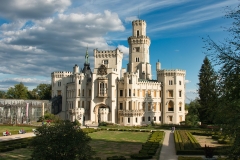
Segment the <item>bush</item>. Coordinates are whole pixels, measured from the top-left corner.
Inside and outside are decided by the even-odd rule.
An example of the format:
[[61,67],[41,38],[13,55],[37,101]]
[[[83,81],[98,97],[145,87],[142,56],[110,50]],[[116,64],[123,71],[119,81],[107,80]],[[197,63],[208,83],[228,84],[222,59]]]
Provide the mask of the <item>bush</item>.
[[201,157],[186,157],[180,156],[179,155],[178,160],[203,160],[203,158]]
[[149,159],[153,157],[151,155],[143,154],[134,154],[130,156],[132,157],[130,158],[135,159]]
[[107,160],[125,160],[127,159],[123,156],[114,156],[110,157],[107,157]]

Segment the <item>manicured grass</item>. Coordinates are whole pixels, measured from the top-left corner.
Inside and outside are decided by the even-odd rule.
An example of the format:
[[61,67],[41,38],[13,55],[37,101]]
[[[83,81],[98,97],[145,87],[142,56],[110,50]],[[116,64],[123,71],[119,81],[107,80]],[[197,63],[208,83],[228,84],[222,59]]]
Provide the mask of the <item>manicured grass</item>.
[[3,160],[26,160],[30,158],[31,156],[32,151],[30,149],[26,148],[22,148],[20,149],[16,149],[12,151],[1,153],[0,154],[0,159]]
[[146,142],[150,134],[149,132],[136,132],[118,131],[98,131],[100,132],[95,132],[87,134],[94,140],[102,140],[109,141],[126,142],[137,142],[142,143]]
[[10,133],[11,131],[11,134],[18,134],[19,130],[22,129],[26,131],[27,132],[32,132],[32,129],[37,127],[31,126],[27,127],[29,126],[10,126],[0,125],[0,136],[4,136],[2,134],[4,131],[5,133],[7,129]]
[[[123,132],[117,131],[99,131],[97,132],[87,134],[91,137],[92,137],[92,141],[90,143],[93,149],[96,153],[96,157],[101,157],[102,159],[106,159],[107,157],[114,156],[124,156],[129,158],[131,154],[139,153],[137,152],[142,149],[142,145],[145,141],[146,142],[150,134],[149,132],[133,132],[121,131]],[[26,159],[30,158],[31,152],[32,151],[28,148],[23,148],[25,149],[16,149],[12,151],[3,153],[0,153],[0,159],[7,160],[11,160],[16,159],[16,156],[20,156],[19,160],[22,156],[24,158],[21,159]]]

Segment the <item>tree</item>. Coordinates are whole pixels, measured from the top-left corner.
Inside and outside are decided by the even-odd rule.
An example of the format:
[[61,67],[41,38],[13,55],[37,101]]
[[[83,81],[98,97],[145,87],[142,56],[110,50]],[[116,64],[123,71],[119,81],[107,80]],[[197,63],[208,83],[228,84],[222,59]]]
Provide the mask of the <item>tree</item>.
[[92,158],[93,152],[90,146],[89,145],[90,140],[91,142],[91,138],[85,133],[80,129],[76,129],[75,124],[69,121],[60,121],[62,122],[58,123],[49,126],[45,125],[42,126],[37,128],[37,129],[39,133],[32,141],[33,150],[32,157],[35,160],[43,160],[47,159],[52,160],[60,159],[61,160],[76,159],[87,160]]
[[5,98],[5,93],[6,95],[5,91],[0,91],[0,98]]
[[214,122],[215,114],[217,105],[216,104],[217,93],[216,82],[216,74],[208,58],[206,57],[205,57],[199,73],[199,84],[198,82],[199,87],[198,91],[199,97],[199,105],[198,109],[200,121],[205,124],[213,124]]
[[40,84],[34,89],[33,89],[32,93],[36,93],[35,98],[36,96],[36,99],[46,100],[50,100],[51,98],[51,85],[49,84]]
[[215,43],[212,39],[208,37],[205,41],[206,43],[207,54],[215,64],[220,68],[218,71],[218,84],[219,96],[217,100],[218,104],[217,117],[217,122],[222,126],[224,134],[228,135],[232,141],[232,145],[229,149],[228,153],[230,159],[238,159],[240,152],[240,91],[240,84],[239,86],[240,78],[240,4],[234,9],[229,9],[226,15],[227,18],[233,20],[232,26],[226,30],[230,33],[230,37],[226,39],[224,43],[219,44]]
[[200,105],[198,101],[200,100],[196,99],[193,101],[191,101],[189,105],[187,105],[188,110],[188,114],[186,116],[186,120],[185,120],[187,125],[194,126],[198,126],[199,118],[199,116],[198,109]]
[[7,92],[6,94],[6,98],[15,99],[27,99],[28,97],[28,91],[27,86],[26,88],[22,82],[19,82],[21,83],[15,85],[14,87],[10,87]]

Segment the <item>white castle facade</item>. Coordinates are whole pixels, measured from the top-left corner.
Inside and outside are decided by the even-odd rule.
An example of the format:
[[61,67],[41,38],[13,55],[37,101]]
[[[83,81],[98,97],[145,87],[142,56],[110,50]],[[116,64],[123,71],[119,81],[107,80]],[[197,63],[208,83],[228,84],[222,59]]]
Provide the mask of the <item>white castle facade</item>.
[[152,79],[149,48],[150,46],[150,39],[146,34],[146,22],[143,20],[136,20],[132,22],[132,36],[128,37],[129,49],[129,62],[126,70],[122,66],[123,53],[118,48],[114,50],[99,50],[95,49],[93,52],[94,56],[94,69],[91,71],[88,59],[88,52],[86,52],[85,59],[84,68],[79,70],[79,66],[75,65],[72,72],[62,71],[51,73],[52,85],[52,96],[56,98],[52,103],[52,111],[63,119],[67,119],[72,121],[77,120],[84,124],[97,124],[101,122],[107,122],[126,126],[143,125],[154,123],[163,124],[178,124],[182,121],[185,121],[185,77],[186,71],[177,69],[171,70],[160,69],[161,63],[156,61],[156,80]]

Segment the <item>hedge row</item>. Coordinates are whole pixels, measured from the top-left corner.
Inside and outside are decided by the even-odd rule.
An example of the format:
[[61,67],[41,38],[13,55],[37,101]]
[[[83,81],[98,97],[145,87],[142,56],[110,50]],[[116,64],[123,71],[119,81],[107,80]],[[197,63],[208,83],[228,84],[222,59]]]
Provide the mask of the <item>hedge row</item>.
[[99,128],[96,130],[102,130],[115,131],[124,131],[137,132],[153,132],[153,130],[139,129],[125,129],[111,128]]
[[195,138],[190,132],[186,132],[187,135],[193,145],[195,149],[201,148],[201,145],[199,143]]
[[0,142],[0,152],[5,152],[15,150],[13,149],[26,148],[28,145],[29,147],[29,144],[31,140],[31,138],[23,138],[21,139],[12,140],[8,141],[4,141]]
[[183,150],[184,150],[184,147],[182,139],[179,133],[179,131],[175,131],[174,134],[174,138],[176,151]]
[[123,156],[114,156],[110,157],[107,157],[107,160],[125,160],[127,159]]
[[142,145],[142,149],[139,152],[139,154],[135,154],[131,155],[131,158],[134,159],[147,159],[152,158],[152,156],[156,154],[157,149],[159,148],[159,144],[162,144],[164,135],[164,132],[162,131],[155,131],[154,133],[153,131],[149,138],[147,142]]

